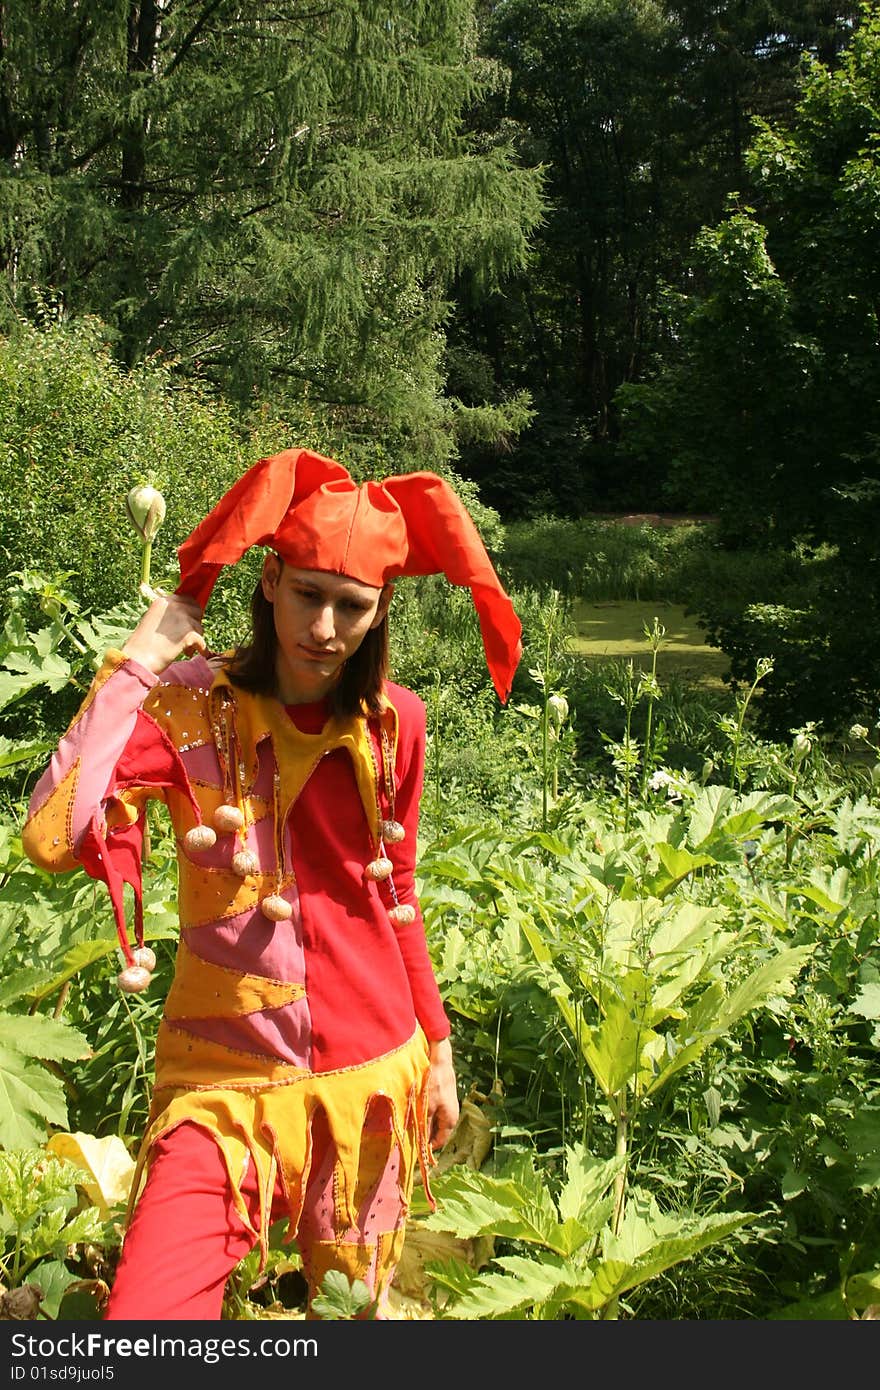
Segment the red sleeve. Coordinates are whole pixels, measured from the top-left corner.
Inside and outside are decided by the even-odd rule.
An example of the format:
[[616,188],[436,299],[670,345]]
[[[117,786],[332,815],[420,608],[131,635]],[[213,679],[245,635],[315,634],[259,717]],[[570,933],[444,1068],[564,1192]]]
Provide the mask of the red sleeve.
[[399,733],[395,772],[396,794],[395,817],[405,829],[405,838],[399,843],[386,845],[386,851],[394,866],[393,879],[399,902],[412,905],[417,915],[411,924],[395,928],[397,941],[409,980],[416,1016],[429,1041],[436,1041],[448,1037],[451,1031],[450,1021],[445,1011],[427,946],[424,922],[415,889],[415,871],[420,802],[424,778],[426,739],[426,712],[424,704],[414,692],[390,684],[386,693],[398,712]]

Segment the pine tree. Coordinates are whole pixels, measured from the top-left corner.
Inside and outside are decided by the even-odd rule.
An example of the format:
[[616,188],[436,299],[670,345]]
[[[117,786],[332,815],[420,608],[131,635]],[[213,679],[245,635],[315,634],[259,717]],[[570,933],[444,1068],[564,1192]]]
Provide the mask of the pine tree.
[[464,267],[489,287],[524,263],[530,231],[540,217],[540,175],[520,169],[508,147],[480,151],[462,130],[462,111],[480,99],[481,79],[475,62],[472,0],[229,0],[0,0],[0,254],[9,311],[26,314],[49,297],[69,315],[95,313],[110,327],[121,359],[129,365],[158,352],[243,402],[269,391],[274,401],[311,402],[359,421],[370,434],[401,425],[423,452],[440,449],[449,422],[440,418],[442,331],[449,282]]

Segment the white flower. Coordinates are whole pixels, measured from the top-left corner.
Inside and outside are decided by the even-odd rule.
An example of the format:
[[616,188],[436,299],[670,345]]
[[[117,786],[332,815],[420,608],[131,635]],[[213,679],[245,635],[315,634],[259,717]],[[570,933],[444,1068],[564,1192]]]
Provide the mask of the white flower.
[[673,779],[669,773],[663,769],[658,769],[652,775],[648,781],[648,787],[653,791],[659,791],[673,787]]
[[849,736],[854,739],[867,739],[869,730],[863,725],[856,723],[851,726],[849,732]]

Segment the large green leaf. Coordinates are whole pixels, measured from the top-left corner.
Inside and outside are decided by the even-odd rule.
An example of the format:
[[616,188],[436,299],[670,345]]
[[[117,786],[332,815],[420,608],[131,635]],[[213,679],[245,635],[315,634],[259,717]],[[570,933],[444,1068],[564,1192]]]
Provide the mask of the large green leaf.
[[71,674],[71,665],[51,648],[51,641],[41,640],[44,634],[38,633],[34,639],[34,651],[28,649],[8,651],[3,660],[3,667],[0,671],[0,709],[4,708],[41,684],[46,684],[53,693],[63,688],[69,681]]
[[428,1229],[449,1231],[466,1238],[492,1233],[554,1249],[559,1238],[559,1219],[550,1194],[533,1169],[530,1175],[520,1172],[516,1179],[498,1178],[457,1166],[432,1182],[440,1209],[423,1220]]
[[655,874],[643,881],[646,888],[652,895],[661,898],[666,897],[690,875],[699,869],[714,864],[713,859],[707,855],[693,855],[687,849],[676,848],[665,842],[660,842],[654,845],[661,867]]
[[795,1302],[782,1309],[766,1313],[768,1320],[822,1321],[835,1321],[850,1320],[851,1315],[845,1304],[842,1291],[838,1288],[828,1293]]
[[48,1125],[67,1128],[67,1113],[63,1085],[40,1062],[45,1061],[75,1060],[89,1056],[89,1045],[85,1036],[65,1023],[36,1014],[31,1015],[0,1012],[0,1145],[6,1148],[27,1147],[44,1142]]
[[599,1205],[625,1162],[622,1156],[602,1161],[591,1156],[585,1145],[578,1143],[566,1150],[566,1179],[558,1197],[557,1204],[560,1216],[564,1222],[571,1220],[577,1221],[580,1225],[592,1224],[591,1214]]
[[561,1290],[568,1298],[581,1285],[586,1288],[593,1277],[588,1267],[578,1271],[561,1257],[548,1252],[542,1252],[534,1258],[511,1256],[501,1258],[497,1261],[504,1273],[485,1272],[472,1282],[465,1294],[454,1302],[452,1311],[457,1318],[469,1320],[511,1317],[521,1311],[532,1312],[536,1307],[558,1298]]
[[48,1259],[42,1261],[28,1273],[26,1282],[36,1284],[43,1294],[39,1309],[53,1319],[58,1316],[61,1303],[68,1288],[78,1282],[80,1276],[70,1270],[61,1259]]
[[743,838],[762,824],[772,820],[783,820],[797,812],[797,804],[789,797],[760,790],[740,797],[730,789],[722,786],[710,786],[703,789],[694,803],[690,817],[689,838],[692,846],[698,850],[705,850],[721,837]]
[[580,1043],[583,1033],[581,1018],[571,1001],[571,995],[568,985],[553,963],[553,955],[537,927],[526,921],[521,921],[520,926],[523,935],[531,947],[535,959],[541,968],[541,983],[554,1000],[575,1039]]
[[701,1217],[691,1213],[663,1213],[653,1198],[637,1192],[630,1192],[624,1218],[617,1236],[608,1230],[604,1243],[603,1259],[628,1266],[626,1270],[618,1275],[614,1296],[619,1295],[655,1277],[660,1273],[726,1237],[757,1217],[754,1213],[723,1214]]
[[869,1020],[880,1020],[880,982],[872,981],[861,985],[849,1008],[850,1012]]
[[38,757],[43,758],[52,751],[54,744],[47,742],[16,743],[0,736],[0,770],[32,760]]
[[658,1036],[650,1026],[653,1015],[646,997],[647,980],[638,972],[633,972],[621,982],[621,993],[612,995],[607,1004],[605,1015],[598,1026],[582,1029],[581,1050],[598,1085],[609,1100],[631,1083],[647,1086],[652,1074],[642,1053]]
[[41,1065],[12,1048],[0,1044],[0,1147],[7,1149],[26,1149],[44,1143],[49,1126],[67,1129],[68,1119],[63,1085]]
[[801,897],[813,902],[824,911],[836,917],[848,907],[851,895],[850,874],[846,867],[842,866],[833,871],[818,868],[811,871],[806,881],[782,885],[781,891],[794,897]]
[[90,1048],[86,1037],[76,1029],[65,1023],[36,1014],[29,1015],[0,1012],[0,1046],[34,1057],[53,1061],[81,1059],[89,1055]]
[[719,1026],[725,1031],[747,1013],[776,994],[785,995],[792,993],[795,980],[815,948],[812,944],[781,950],[759,966],[739,985],[730,993],[719,1011]]
[[52,978],[48,970],[32,967],[24,967],[12,972],[0,981],[0,1008],[20,998],[33,995]]

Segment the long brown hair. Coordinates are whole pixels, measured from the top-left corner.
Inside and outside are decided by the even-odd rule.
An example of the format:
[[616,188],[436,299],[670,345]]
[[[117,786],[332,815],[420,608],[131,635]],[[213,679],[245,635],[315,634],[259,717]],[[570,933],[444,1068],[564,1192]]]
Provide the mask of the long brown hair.
[[[339,717],[348,717],[362,713],[377,714],[383,709],[381,698],[389,667],[389,638],[387,612],[378,626],[369,630],[360,646],[344,663],[340,676],[329,696],[331,711]],[[277,696],[276,675],[277,640],[273,604],[265,597],[260,579],[253,592],[250,605],[251,619],[250,640],[237,646],[225,666],[226,673],[235,684],[252,693]]]

